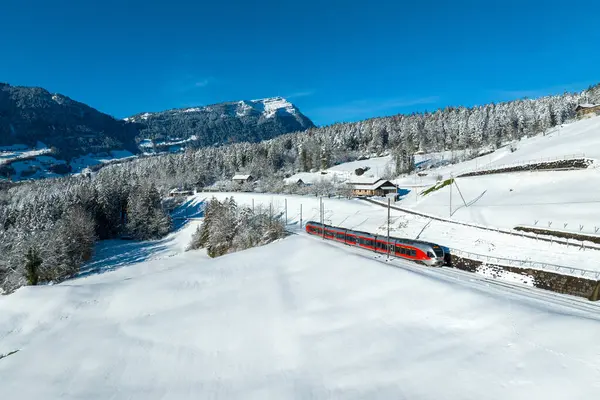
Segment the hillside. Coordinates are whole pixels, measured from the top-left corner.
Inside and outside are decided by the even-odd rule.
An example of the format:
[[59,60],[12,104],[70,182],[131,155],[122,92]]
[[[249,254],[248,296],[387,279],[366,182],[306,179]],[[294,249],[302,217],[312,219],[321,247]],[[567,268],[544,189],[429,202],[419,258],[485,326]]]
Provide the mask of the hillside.
[[0,146],[23,145],[33,148],[40,142],[53,149],[55,158],[69,160],[75,156],[91,153],[101,153],[113,150],[121,150],[136,151],[135,137],[138,133],[138,125],[117,120],[86,105],[59,94],[53,94],[42,88],[11,86],[7,84],[0,84]]
[[52,286],[26,287],[9,296],[0,297],[0,354],[8,355],[0,360],[0,397],[25,399],[56,398],[66,395],[90,399],[124,397],[133,399],[264,398],[429,398],[462,399],[589,398],[598,380],[596,355],[600,350],[594,336],[600,322],[595,314],[545,303],[483,283],[417,272],[398,260],[388,265],[360,252],[354,253],[309,237],[295,236],[270,245],[210,260],[200,251],[181,254],[179,247],[192,232],[186,229],[163,241],[139,245],[139,251],[102,253],[109,261],[104,272]]
[[[470,171],[484,171],[506,166],[518,166],[550,160],[570,158],[586,158],[595,163],[586,169],[554,171],[526,171],[457,178],[457,184],[469,207],[465,207],[455,186],[453,189],[452,210],[454,219],[505,228],[513,228],[518,225],[529,225],[590,234],[600,233],[594,230],[600,226],[600,197],[596,190],[600,183],[600,116],[563,125],[551,130],[544,135],[523,139],[516,144],[516,150],[511,152],[507,146],[487,155],[465,162],[423,171],[428,175],[421,177],[408,176],[396,180],[401,185],[410,188],[418,182],[415,190],[419,192],[435,183],[438,176],[444,179]],[[448,217],[450,206],[450,187],[448,186],[425,196],[408,195],[400,204],[428,213]]]
[[53,94],[42,88],[12,86],[0,83],[0,179],[10,178],[15,181],[53,177],[80,172],[89,167],[98,168],[109,163],[120,162],[140,153],[179,152],[187,147],[199,147],[238,142],[255,142],[272,138],[290,132],[307,130],[315,125],[292,104],[282,98],[222,103],[209,106],[140,114],[121,121],[60,94]]
[[125,119],[126,121],[141,123],[143,127],[138,138],[145,139],[141,144],[145,151],[162,151],[167,149],[184,145],[190,145],[198,147],[239,142],[256,142],[273,138],[284,133],[302,131],[315,126],[295,105],[280,97],[257,100],[219,103],[209,106],[170,110],[156,113],[141,113]]

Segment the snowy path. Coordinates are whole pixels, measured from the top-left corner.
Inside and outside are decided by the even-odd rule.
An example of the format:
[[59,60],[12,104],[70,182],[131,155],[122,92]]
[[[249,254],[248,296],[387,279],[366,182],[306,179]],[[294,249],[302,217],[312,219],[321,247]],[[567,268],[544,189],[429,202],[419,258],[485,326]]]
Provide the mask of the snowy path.
[[600,346],[595,338],[600,323],[594,315],[576,317],[562,306],[543,304],[496,288],[468,287],[468,281],[448,279],[385,266],[381,263],[308,237],[294,236],[267,246],[211,260],[196,252],[141,263],[112,272],[75,280],[61,285],[21,289],[13,295],[0,298],[0,353],[21,350],[0,361],[0,399],[74,398],[189,399],[203,398],[244,399],[330,398],[559,399],[587,399],[600,389]]

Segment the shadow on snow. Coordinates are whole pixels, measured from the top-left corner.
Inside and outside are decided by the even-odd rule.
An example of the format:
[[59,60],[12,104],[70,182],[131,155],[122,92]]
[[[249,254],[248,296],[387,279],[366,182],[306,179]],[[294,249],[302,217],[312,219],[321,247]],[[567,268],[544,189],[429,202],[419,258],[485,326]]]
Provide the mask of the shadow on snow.
[[149,241],[136,241],[115,239],[98,242],[95,247],[93,259],[89,262],[82,266],[79,273],[76,277],[79,278],[111,271],[134,264],[149,260],[161,255],[165,256],[174,255],[170,253],[171,246],[169,245],[174,239],[173,234],[185,227],[190,219],[198,219],[204,217],[204,202],[190,199],[174,210],[171,214],[173,224],[171,233],[166,237],[162,239]]

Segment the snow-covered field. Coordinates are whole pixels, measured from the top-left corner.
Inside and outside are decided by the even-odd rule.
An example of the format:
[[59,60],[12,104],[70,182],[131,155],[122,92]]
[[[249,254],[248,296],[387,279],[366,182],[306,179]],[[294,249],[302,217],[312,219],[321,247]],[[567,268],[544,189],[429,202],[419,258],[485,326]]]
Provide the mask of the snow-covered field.
[[323,171],[311,172],[303,172],[295,174],[290,177],[285,179],[285,183],[294,183],[301,179],[305,183],[311,184],[323,180],[328,180],[336,182],[343,182],[353,177],[356,177],[355,172],[356,168],[363,168],[368,167],[369,169],[364,176],[379,176],[383,174],[387,167],[394,168],[393,161],[391,156],[385,156],[383,157],[375,157],[365,160],[349,162],[340,164]]
[[[588,170],[522,172],[460,178],[455,181],[469,207],[464,204],[456,187],[448,186],[425,196],[409,195],[398,204],[423,212],[449,217],[452,202],[452,219],[503,228],[514,228],[517,224],[592,234],[600,232],[600,202],[600,167],[600,116],[565,125],[560,129],[556,129],[544,136],[538,136],[518,142],[518,150],[512,153],[506,148],[479,159],[428,171],[428,176],[417,178],[424,185],[433,185],[438,174],[447,179],[451,173],[455,176],[464,171],[475,169],[475,162],[481,167],[484,159],[489,158],[493,162],[484,165],[484,169],[490,169],[505,164],[509,165],[531,160],[559,159],[576,153],[597,161]],[[414,175],[397,180],[402,184],[411,185],[417,180]]]
[[[189,225],[162,241],[130,245],[148,253],[140,262],[105,273],[91,274],[54,286],[25,287],[8,296],[0,297],[0,354],[16,353],[0,359],[0,399],[48,399],[52,398],[203,399],[373,398],[382,399],[589,399],[600,390],[600,345],[596,338],[600,323],[598,315],[543,302],[493,286],[477,285],[470,279],[451,279],[432,270],[394,268],[364,252],[356,252],[303,235],[295,235],[273,244],[210,260],[203,251],[181,253],[194,228]],[[114,258],[128,252],[115,243],[107,243],[94,262],[104,260],[103,272],[120,263]],[[402,268],[402,260],[393,260],[392,264]]]
[[[449,206],[452,201],[453,219],[509,229],[519,225],[538,226],[543,228],[566,229],[576,232],[581,232],[591,234],[595,233],[595,227],[600,227],[600,193],[597,189],[600,185],[600,169],[590,169],[578,171],[550,171],[526,172],[480,176],[456,179],[457,184],[469,207],[465,207],[456,187],[448,186],[420,198],[416,205],[410,196],[399,204],[407,204],[419,211],[448,217],[450,212]],[[449,197],[452,189],[452,200]]]
[[[399,211],[391,210],[391,236],[407,238],[417,238],[438,243],[451,248],[478,254],[517,260],[533,261],[596,271],[600,271],[600,251],[588,249],[583,250],[578,246],[569,246],[535,240],[493,231],[484,230],[409,214]],[[324,202],[326,223],[332,225],[380,234],[387,235],[387,209],[382,207],[359,200],[329,199],[325,197]],[[202,199],[214,197],[221,199],[232,195],[239,204],[250,206],[254,199],[255,206],[262,205],[267,207],[272,203],[273,209],[283,214],[286,198],[288,209],[288,222],[298,224],[302,204],[303,222],[310,220],[319,220],[319,198],[311,196],[275,195],[237,192],[235,193],[198,193],[197,198]]]
[[507,145],[490,154],[472,159],[464,162],[424,171],[428,176],[415,178],[414,174],[402,177],[395,181],[400,185],[411,186],[416,180],[425,185],[430,186],[434,185],[439,174],[446,180],[452,175],[456,176],[462,173],[477,170],[483,170],[496,168],[506,165],[514,165],[575,157],[584,157],[600,161],[600,117],[593,117],[550,129],[546,134],[522,139],[516,143],[517,150],[512,153]]
[[46,154],[51,152],[51,149],[47,148],[48,147],[39,141],[37,145],[34,149],[22,144],[17,144],[9,146],[0,146],[0,165],[15,161],[20,159],[34,157],[40,155]]
[[106,154],[88,154],[84,156],[78,157],[73,159],[70,164],[72,167],[74,173],[80,172],[86,168],[97,165],[102,164],[107,164],[118,160],[122,160],[136,157],[134,154],[126,150],[114,150]]
[[[15,181],[30,179],[53,178],[63,176],[52,171],[52,168],[61,165],[66,165],[67,161],[58,159],[52,156],[52,150],[42,143],[38,141],[38,145],[33,149],[25,145],[0,146],[0,166],[5,165],[10,165],[14,171],[9,178]],[[70,165],[73,173],[78,173],[89,167],[101,164],[106,164],[135,157],[137,157],[127,150],[114,150],[103,154],[89,154],[72,159]]]
[[[593,117],[556,127],[541,135],[517,141],[514,153],[507,145],[491,153],[468,161],[422,170],[420,175],[414,174],[400,177],[394,181],[401,187],[412,191],[397,204],[421,212],[448,218],[452,210],[452,219],[500,228],[511,229],[518,225],[536,226],[578,233],[600,234],[600,193],[597,189],[600,185],[600,117]],[[568,158],[584,157],[597,161],[588,170],[508,173],[456,179],[461,193],[454,187],[449,186],[425,196],[419,195],[423,190],[434,185],[439,177],[445,179],[469,171],[491,169],[503,166]],[[324,179],[342,182],[355,179],[354,170],[360,167],[370,167],[365,176],[380,176],[393,161],[389,156],[340,164],[322,172],[297,174],[287,179],[288,184],[301,179],[308,184]],[[465,155],[460,152],[446,152],[415,155],[415,161],[440,165]],[[513,257],[522,257],[522,251]],[[556,258],[554,263],[561,264]]]

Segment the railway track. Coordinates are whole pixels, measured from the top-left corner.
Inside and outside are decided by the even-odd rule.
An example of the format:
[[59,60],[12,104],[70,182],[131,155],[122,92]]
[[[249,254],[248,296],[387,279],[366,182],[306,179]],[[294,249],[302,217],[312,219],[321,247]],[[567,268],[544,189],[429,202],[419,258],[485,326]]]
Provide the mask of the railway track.
[[[391,209],[418,216],[438,221],[484,230],[525,238],[543,241],[550,243],[562,244],[563,245],[572,246],[575,244],[559,238],[549,238],[541,236],[533,236],[507,230],[483,226],[460,221],[452,220],[423,213],[413,210],[396,206],[390,206]],[[361,200],[387,208],[387,204],[368,198],[364,198]],[[585,249],[597,250],[600,251],[600,246],[590,244],[586,244]]]
[[593,303],[588,300],[515,283],[508,282],[465,271],[447,267],[430,267],[422,266],[412,262],[394,257],[387,258],[385,254],[372,253],[361,248],[350,246],[302,233],[301,235],[328,245],[339,248],[370,260],[376,261],[391,267],[400,269],[435,279],[456,283],[477,290],[484,290],[488,293],[493,290],[500,294],[508,293],[531,302],[544,305],[550,304],[580,313],[584,316],[600,320],[600,304]]

